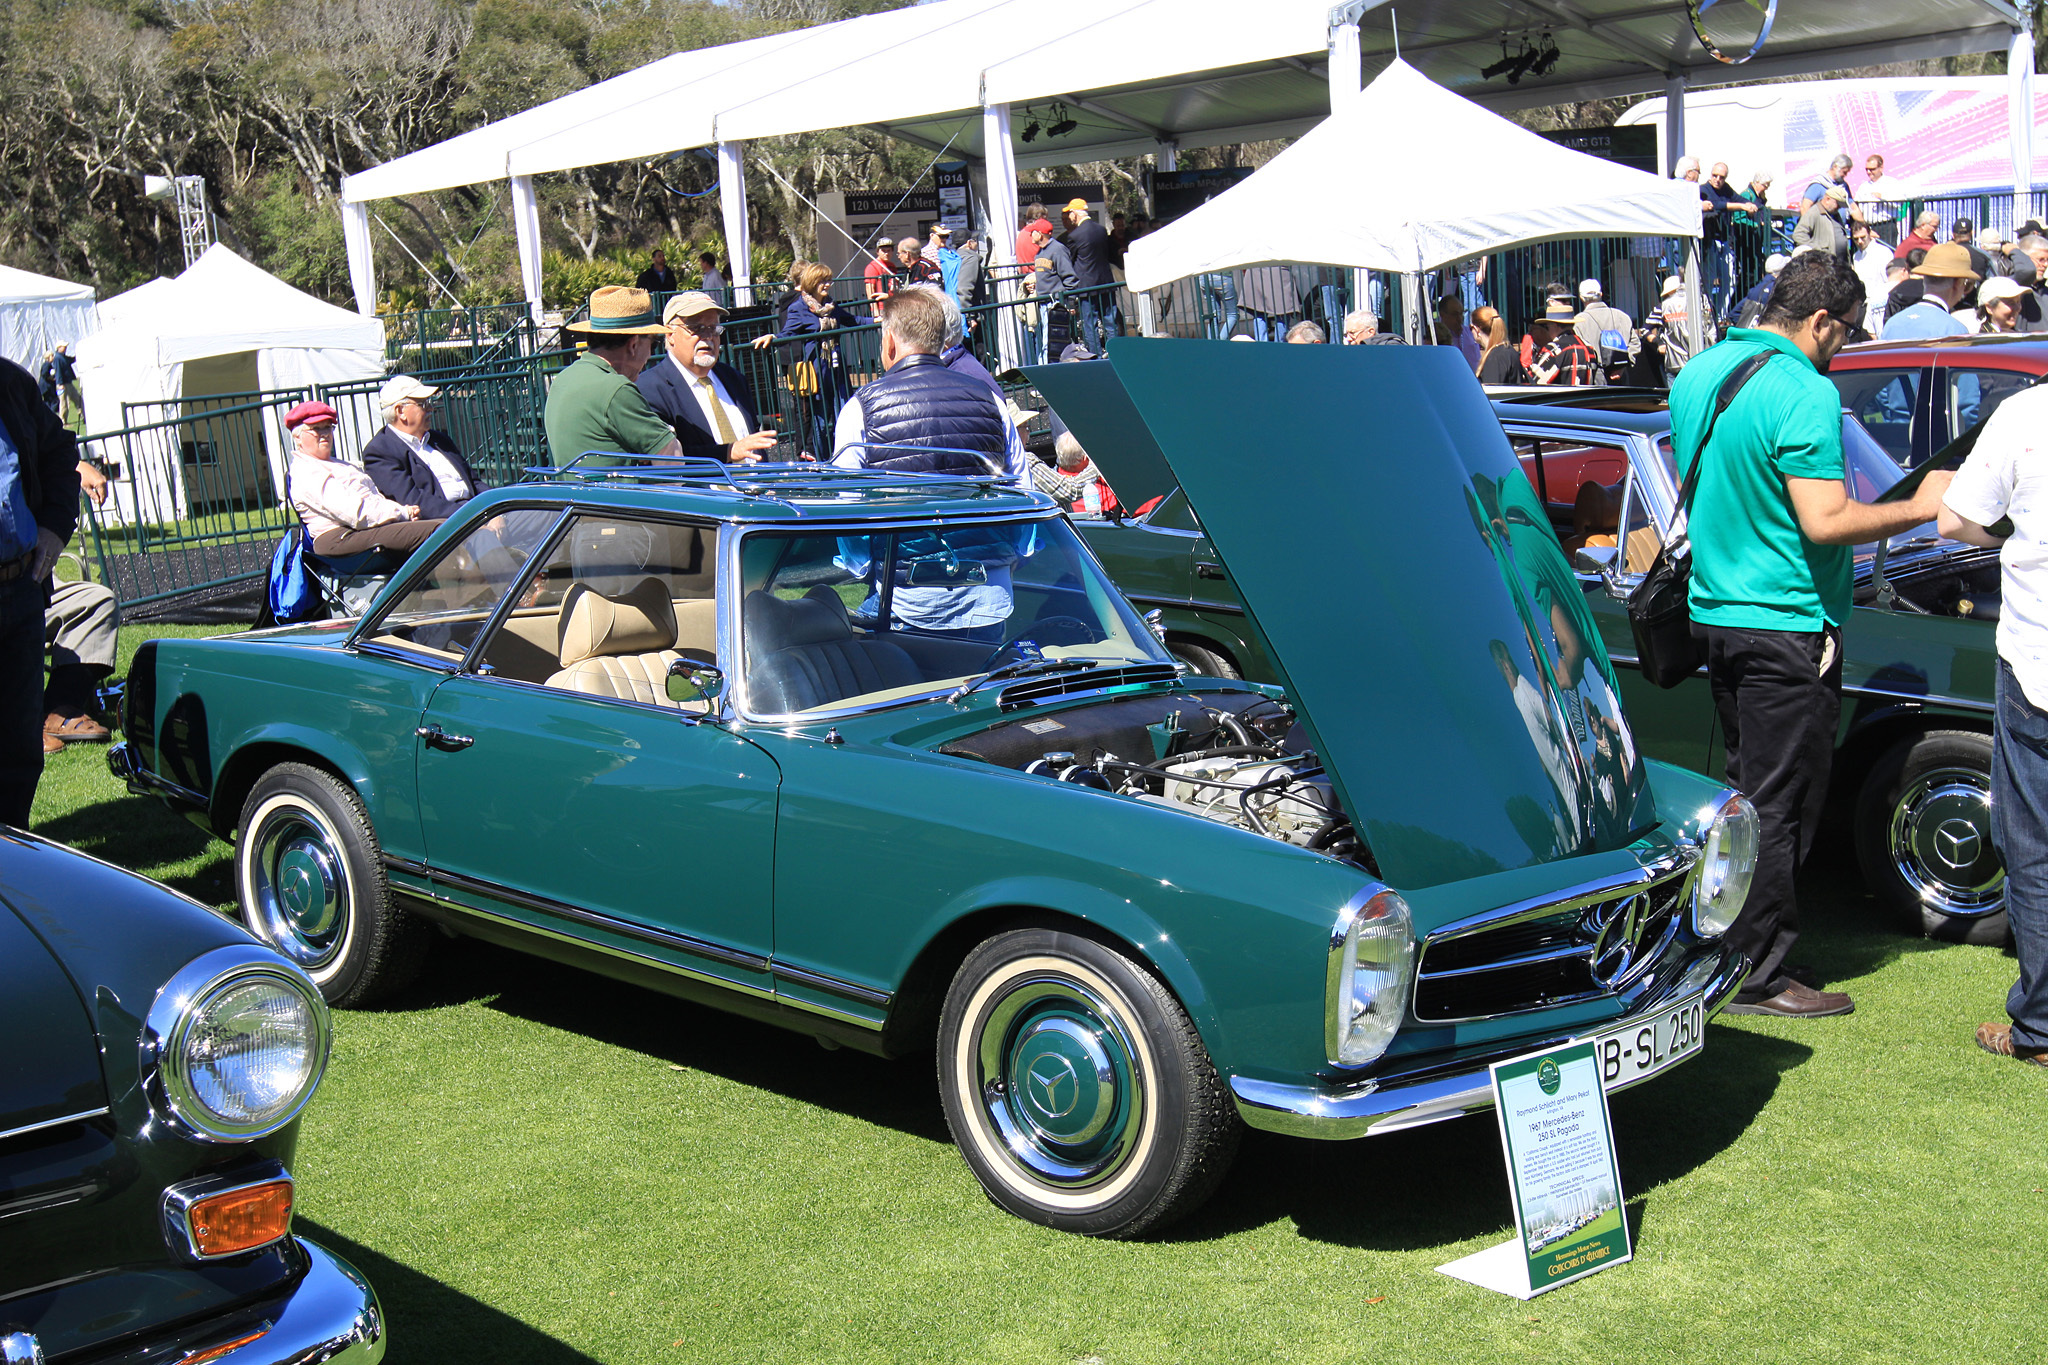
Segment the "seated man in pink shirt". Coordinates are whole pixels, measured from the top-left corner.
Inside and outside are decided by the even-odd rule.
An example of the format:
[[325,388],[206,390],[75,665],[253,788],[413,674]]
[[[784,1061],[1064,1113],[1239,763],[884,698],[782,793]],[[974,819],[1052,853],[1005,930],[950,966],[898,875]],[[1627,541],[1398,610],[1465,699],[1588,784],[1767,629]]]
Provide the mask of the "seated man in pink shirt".
[[336,411],[325,402],[298,403],[283,419],[295,445],[288,472],[290,499],[307,527],[313,552],[324,558],[339,558],[378,548],[406,556],[441,526],[441,520],[421,520],[418,506],[397,503],[379,492],[367,472],[334,458]]

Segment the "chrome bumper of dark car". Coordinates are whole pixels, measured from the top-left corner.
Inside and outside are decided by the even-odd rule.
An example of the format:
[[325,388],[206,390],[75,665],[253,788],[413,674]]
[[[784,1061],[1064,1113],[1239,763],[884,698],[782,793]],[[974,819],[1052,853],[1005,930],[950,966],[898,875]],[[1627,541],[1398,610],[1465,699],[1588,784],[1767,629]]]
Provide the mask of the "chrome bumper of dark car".
[[[1373,1079],[1345,1088],[1295,1085],[1232,1077],[1231,1086],[1240,1115],[1249,1126],[1296,1136],[1336,1140],[1381,1134],[1483,1111],[1493,1106],[1490,1072],[1484,1064],[1415,1082]],[[1640,1004],[1631,1014],[1599,1024],[1601,1031],[1656,1016],[1666,1005],[1703,992],[1708,1016],[1718,1012],[1734,994],[1748,969],[1745,959],[1725,945],[1718,951],[1705,954],[1667,990]],[[1567,1037],[1550,1040],[1532,1039],[1524,1052]]]
[[309,1269],[289,1298],[284,1301],[267,1332],[221,1355],[209,1358],[210,1365],[372,1365],[383,1360],[387,1346],[385,1325],[375,1292],[357,1271],[339,1258],[300,1238],[298,1244],[310,1261]]

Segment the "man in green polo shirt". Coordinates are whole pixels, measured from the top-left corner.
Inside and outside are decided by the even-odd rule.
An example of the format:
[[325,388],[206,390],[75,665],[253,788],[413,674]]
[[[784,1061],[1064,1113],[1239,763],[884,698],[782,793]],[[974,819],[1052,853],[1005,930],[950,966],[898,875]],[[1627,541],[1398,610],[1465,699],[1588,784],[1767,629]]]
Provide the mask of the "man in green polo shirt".
[[552,380],[544,420],[553,465],[559,468],[590,452],[608,453],[584,460],[582,467],[628,464],[632,455],[680,455],[680,446],[670,426],[653,410],[633,382],[651,358],[653,337],[666,334],[646,290],[611,285],[592,293],[588,319],[566,327],[587,337],[587,350]]
[[1786,265],[1756,328],[1736,328],[1682,370],[1669,396],[1674,445],[1680,474],[1690,471],[1722,385],[1733,371],[1760,352],[1769,356],[1713,427],[1690,512],[1692,622],[1706,646],[1710,682],[1728,753],[1727,777],[1758,810],[1760,842],[1754,882],[1728,937],[1752,966],[1728,1011],[1805,1018],[1849,1013],[1854,1004],[1846,993],[1824,991],[1786,959],[1799,934],[1793,876],[1810,847],[1825,794],[1839,713],[1842,630],[1851,606],[1853,548],[1932,520],[1952,474],[1932,474],[1909,503],[1861,504],[1848,495],[1838,392],[1823,373],[1864,311],[1864,286],[1849,264],[1824,253],[1802,253]]

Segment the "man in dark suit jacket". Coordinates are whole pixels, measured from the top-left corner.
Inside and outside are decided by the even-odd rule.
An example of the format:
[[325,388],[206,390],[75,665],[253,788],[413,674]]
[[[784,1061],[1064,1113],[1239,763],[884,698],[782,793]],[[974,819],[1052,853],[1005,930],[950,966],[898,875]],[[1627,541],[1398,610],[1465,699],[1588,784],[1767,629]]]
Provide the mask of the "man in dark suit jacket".
[[667,331],[667,357],[643,369],[635,383],[652,408],[673,428],[685,456],[705,456],[729,463],[758,463],[779,438],[774,430],[762,430],[749,382],[738,369],[720,360],[724,311],[713,298],[697,290],[672,297],[662,311]]
[[403,373],[392,377],[379,390],[378,403],[387,423],[363,448],[363,468],[382,494],[400,504],[418,506],[420,520],[443,520],[481,489],[470,467],[446,432],[429,429],[429,401],[439,390]]

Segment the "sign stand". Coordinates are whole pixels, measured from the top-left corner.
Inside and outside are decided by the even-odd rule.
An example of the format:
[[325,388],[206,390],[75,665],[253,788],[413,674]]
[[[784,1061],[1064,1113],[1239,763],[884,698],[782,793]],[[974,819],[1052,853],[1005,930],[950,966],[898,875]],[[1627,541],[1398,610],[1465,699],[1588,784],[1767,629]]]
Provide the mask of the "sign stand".
[[1493,1065],[1490,1069],[1518,1236],[1510,1241],[1439,1267],[1440,1272],[1524,1300],[1632,1258],[1609,1117],[1595,1043],[1569,1044]]

